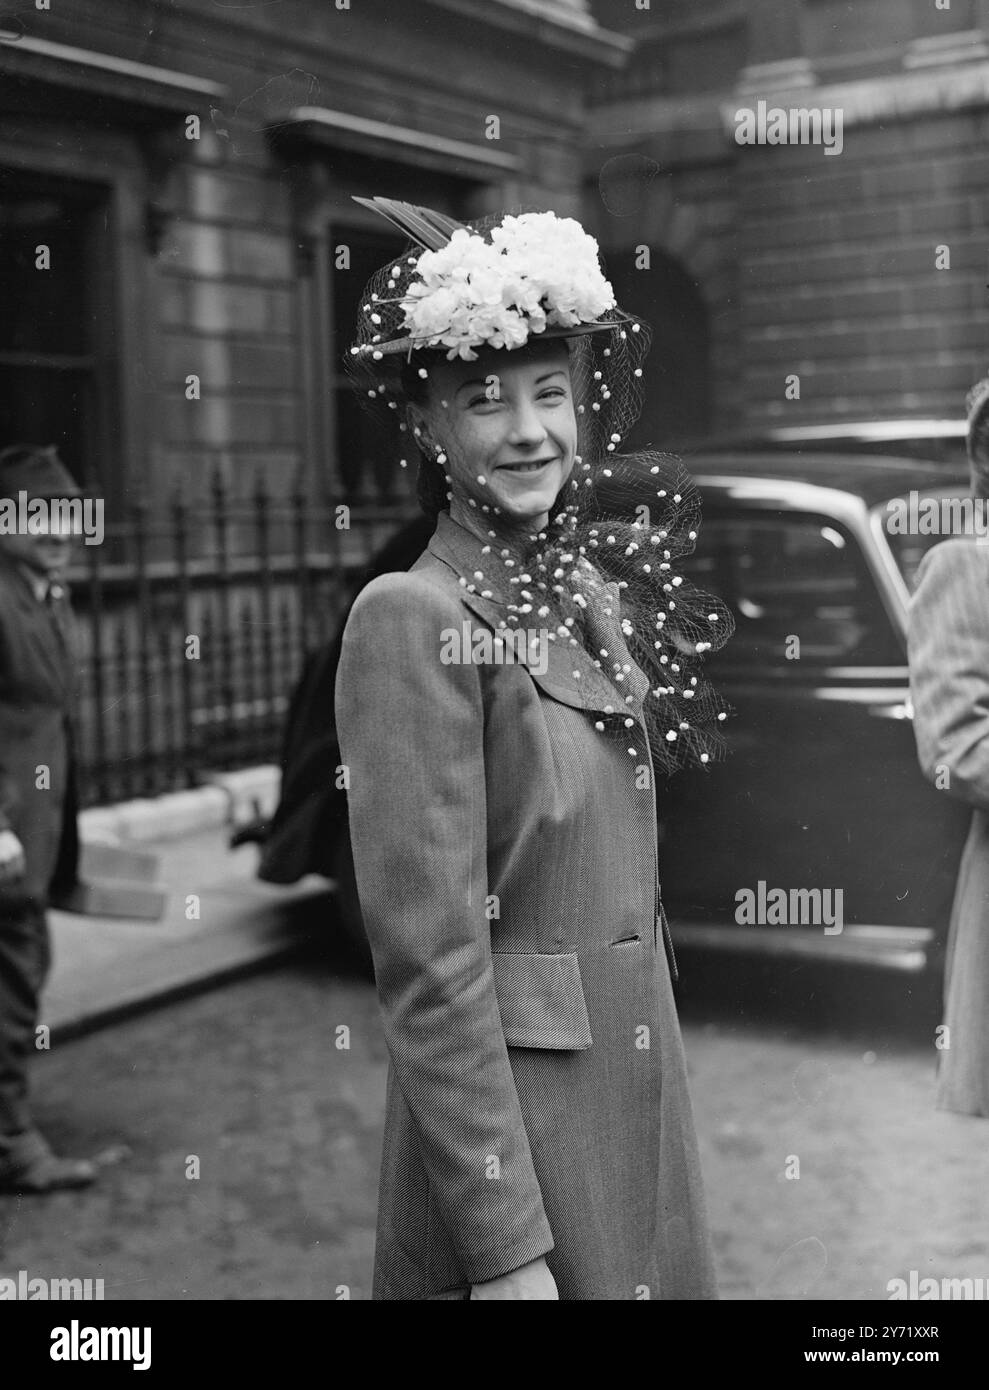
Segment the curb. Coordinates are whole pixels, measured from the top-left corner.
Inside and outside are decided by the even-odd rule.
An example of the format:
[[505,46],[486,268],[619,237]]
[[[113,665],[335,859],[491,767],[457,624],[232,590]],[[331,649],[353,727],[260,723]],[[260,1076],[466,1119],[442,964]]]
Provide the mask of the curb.
[[205,784],[194,789],[85,809],[78,815],[80,840],[115,844],[178,838],[197,831],[246,822],[273,814],[279,800],[280,768],[269,764],[209,775]]
[[227,959],[208,965],[192,965],[172,977],[131,992],[114,1001],[80,1008],[74,1013],[50,1025],[51,1044],[65,1043],[139,1017],[144,1014],[212,991],[217,988],[266,973],[273,967],[296,958],[318,940],[319,928],[310,922],[306,922],[282,939],[257,942],[246,941],[241,950],[231,953]]

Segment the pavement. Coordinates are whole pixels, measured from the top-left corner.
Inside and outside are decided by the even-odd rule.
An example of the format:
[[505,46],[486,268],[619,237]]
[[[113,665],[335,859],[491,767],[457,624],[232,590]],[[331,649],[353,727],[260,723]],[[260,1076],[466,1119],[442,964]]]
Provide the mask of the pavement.
[[54,963],[42,1003],[42,1023],[48,1026],[53,1040],[63,1040],[116,1021],[151,1006],[168,1002],[263,968],[295,952],[326,928],[332,911],[331,884],[315,875],[287,888],[263,883],[256,878],[259,848],[251,843],[230,851],[228,844],[232,825],[271,809],[278,787],[270,769],[250,769],[208,787],[164,797],[83,812],[79,822],[82,840],[152,852],[159,860],[157,886],[165,890],[165,913],[156,921],[51,911]]
[[[106,1300],[364,1300],[370,1296],[377,1184],[387,1089],[387,1050],[373,983],[349,954],[342,934],[329,932],[290,960],[225,987],[147,1011],[36,1056],[32,1070],[32,1107],[39,1126],[59,1152],[94,1158],[102,1171],[94,1187],[33,1198],[0,1195],[0,1277],[103,1278]],[[807,1001],[817,996],[821,972],[778,962],[703,967],[683,960],[681,1015],[721,1296],[728,1300],[889,1300],[894,1278],[983,1279],[989,1271],[989,1153],[983,1120],[934,1111],[934,1028],[918,1043],[912,1019],[894,1029],[863,972],[850,972],[823,1019],[812,1020]],[[772,1344],[774,1325],[759,1317],[749,1342],[753,1359]],[[843,1010],[857,997],[861,1022],[852,1029]],[[828,1325],[853,1324],[839,1302]]]
[[[227,848],[230,826],[257,807],[257,779],[246,776],[232,788],[83,813],[82,838],[156,853],[168,904],[159,922],[52,914],[56,963],[42,1012],[56,1042],[79,1039],[37,1054],[33,1078],[36,1119],[59,1151],[93,1155],[104,1172],[95,1188],[32,1200],[0,1197],[0,1271],[106,1279],[106,1298],[368,1298],[387,1058],[373,984],[332,924],[332,896],[321,878],[282,889],[256,880],[257,847]],[[809,962],[735,961],[681,958],[680,1006],[722,1298],[886,1300],[897,1278],[982,1278],[989,1259],[984,1203],[989,1163],[980,1121],[934,1111],[934,1031],[940,1005],[915,980],[846,970],[828,975]],[[235,987],[207,994],[215,984],[239,978]]]

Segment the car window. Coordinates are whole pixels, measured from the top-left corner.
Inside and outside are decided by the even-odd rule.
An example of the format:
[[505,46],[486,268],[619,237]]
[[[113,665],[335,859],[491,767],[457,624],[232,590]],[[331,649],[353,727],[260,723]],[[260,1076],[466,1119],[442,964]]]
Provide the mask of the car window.
[[904,657],[856,538],[831,518],[779,513],[728,518],[708,513],[701,528],[696,554],[685,563],[685,570],[697,583],[726,600],[736,619],[736,634],[717,659],[717,667],[805,668],[809,666],[902,664]]

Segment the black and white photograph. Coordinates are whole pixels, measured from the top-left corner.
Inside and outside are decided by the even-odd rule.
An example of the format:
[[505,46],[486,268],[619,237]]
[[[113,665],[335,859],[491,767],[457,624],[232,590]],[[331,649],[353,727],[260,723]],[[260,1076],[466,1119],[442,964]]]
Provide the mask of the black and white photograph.
[[13,0],[0,11],[0,1298],[46,1305],[19,1335],[37,1361],[147,1370],[183,1347],[197,1303],[277,1303],[307,1329],[311,1303],[532,1300],[697,1302],[688,1326],[714,1345],[741,1326],[777,1364],[948,1362],[974,1315],[940,1305],[989,1298],[989,0]]

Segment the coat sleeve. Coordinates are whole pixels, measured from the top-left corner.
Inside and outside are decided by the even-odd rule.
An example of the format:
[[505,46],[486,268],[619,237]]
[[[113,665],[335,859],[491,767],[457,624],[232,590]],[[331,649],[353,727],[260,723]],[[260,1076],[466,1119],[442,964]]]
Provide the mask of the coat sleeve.
[[342,762],[349,770],[348,805],[358,893],[374,960],[377,987],[396,1079],[419,1134],[430,1187],[467,1278],[474,1284],[511,1272],[554,1248],[511,1070],[494,986],[487,896],[484,722],[479,671],[470,664],[444,664],[440,658],[443,629],[460,633],[465,611],[456,600],[419,575],[388,574],[372,582],[359,596],[346,626],[336,687],[336,715]]
[[14,782],[8,771],[4,768],[2,760],[2,753],[0,753],[0,831],[11,829],[13,815],[17,800]]
[[[7,764],[7,731],[0,726],[0,830],[10,830],[16,808],[19,802],[19,796],[14,778]],[[7,637],[2,621],[0,619],[0,703],[6,694],[9,678],[10,660]],[[2,711],[0,711],[0,725],[3,721]]]
[[924,559],[919,572],[918,587],[910,608],[909,639],[911,698],[914,709],[914,728],[920,765],[926,776],[933,781],[942,766],[949,771],[945,790],[955,798],[989,810],[989,555],[974,543],[947,540],[937,545]]

